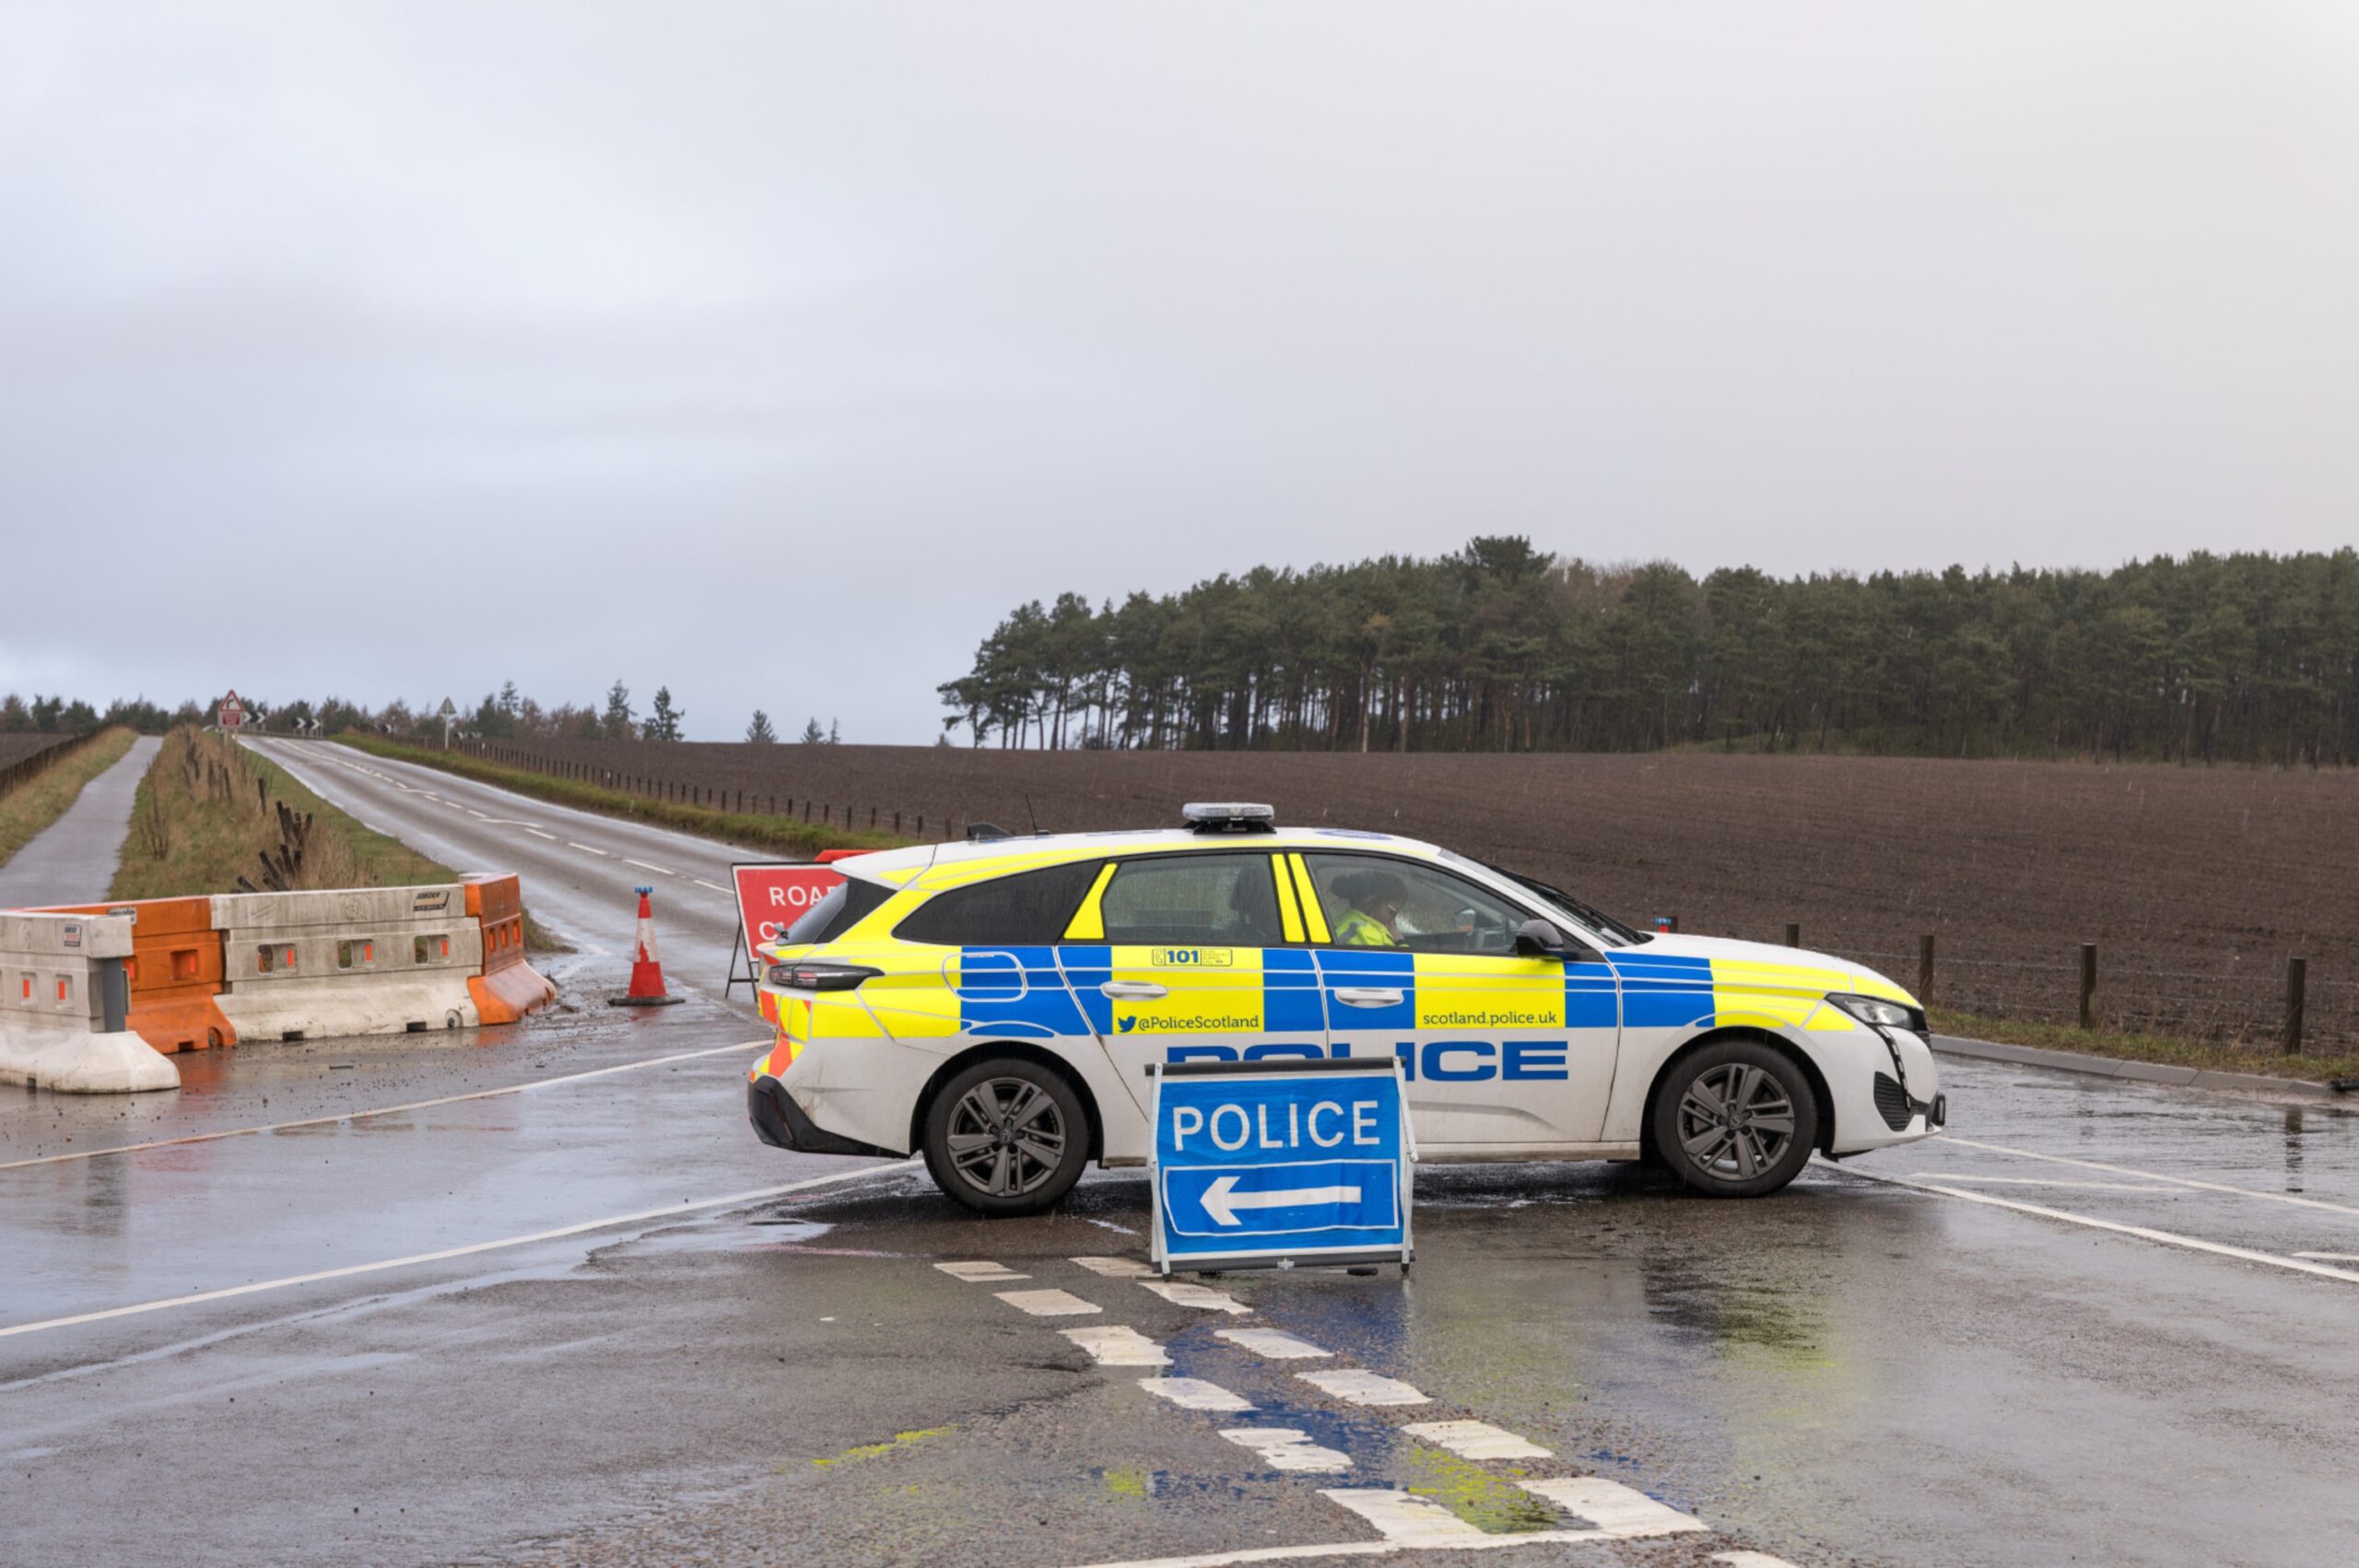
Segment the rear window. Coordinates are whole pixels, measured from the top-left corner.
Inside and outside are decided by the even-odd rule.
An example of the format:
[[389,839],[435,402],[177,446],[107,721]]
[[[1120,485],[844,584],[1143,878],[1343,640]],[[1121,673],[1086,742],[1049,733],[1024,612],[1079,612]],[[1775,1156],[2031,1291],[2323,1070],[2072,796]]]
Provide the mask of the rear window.
[[884,903],[890,896],[894,889],[848,877],[797,919],[780,941],[785,945],[808,945],[832,942]]
[[899,923],[894,934],[903,941],[946,945],[1036,945],[1058,942],[1096,877],[1102,861],[1089,861],[1017,873],[941,894]]

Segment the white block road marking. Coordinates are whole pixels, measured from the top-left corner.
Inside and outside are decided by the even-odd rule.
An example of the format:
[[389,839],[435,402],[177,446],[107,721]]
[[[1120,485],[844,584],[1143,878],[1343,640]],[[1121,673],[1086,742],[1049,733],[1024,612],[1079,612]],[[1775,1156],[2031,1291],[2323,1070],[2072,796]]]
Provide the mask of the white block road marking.
[[1349,1455],[1313,1443],[1307,1433],[1295,1428],[1236,1428],[1220,1430],[1219,1436],[1255,1450],[1266,1464],[1278,1470],[1332,1473],[1347,1471],[1352,1466]]
[[2155,1193],[2169,1196],[2183,1196],[2188,1189],[2153,1182],[2132,1183],[2083,1182],[2058,1179],[1931,1172],[1914,1172],[1910,1178],[1977,1185],[2019,1186],[2073,1189]]
[[567,840],[568,847],[604,858],[608,856],[608,852],[593,847]]
[[1486,1533],[1431,1501],[1394,1489],[1322,1490],[1320,1494],[1353,1512],[1379,1530],[1390,1543],[1413,1548],[1446,1547],[1471,1544],[1490,1539]]
[[1461,1457],[1478,1460],[1550,1457],[1553,1452],[1482,1421],[1468,1420],[1407,1424],[1403,1431],[1434,1444]]
[[1363,1406],[1398,1406],[1430,1403],[1430,1398],[1409,1384],[1356,1368],[1297,1374],[1298,1378],[1338,1398]]
[[1615,1539],[1640,1539],[1708,1529],[1704,1523],[1620,1483],[1601,1478],[1584,1477],[1519,1480],[1520,1489],[1551,1502]]
[[1222,1292],[1194,1283],[1142,1279],[1141,1286],[1176,1305],[1239,1315],[1250,1314],[1251,1309]]
[[2104,1163],[2049,1154],[1954,1137],[1944,1132],[1942,1141],[1948,1144],[1982,1150],[2113,1174],[2138,1176],[2192,1188],[2254,1198],[2359,1217],[2359,1208],[2290,1194],[2236,1187]]
[[1155,1277],[1153,1270],[1146,1264],[1132,1258],[1114,1257],[1074,1257],[1071,1261],[1101,1276],[1121,1279],[1144,1279]]
[[1266,1328],[1230,1328],[1216,1331],[1216,1338],[1232,1342],[1269,1359],[1319,1359],[1330,1357],[1333,1353],[1284,1330]]
[[2359,1272],[2252,1249],[2220,1244],[2165,1231],[2118,1223],[1958,1188],[1871,1174],[1863,1170],[1847,1169],[1846,1174],[1860,1179],[1931,1193],[2206,1253],[2359,1284]]
[[1715,1554],[1707,1561],[1731,1568],[1797,1568],[1786,1560],[1765,1553],[1749,1550],[1737,1550]]
[[203,1304],[209,1302],[395,1269],[435,1262],[567,1237],[634,1223],[675,1218],[703,1210],[738,1206],[821,1186],[905,1171],[920,1162],[914,1160],[833,1174],[789,1184],[599,1219],[548,1230],[405,1257],[225,1288],[56,1318],[0,1328],[0,1338]]
[[1,1163],[0,1169],[76,1161],[296,1129],[338,1123],[528,1092],[650,1067],[717,1055],[769,1048],[775,1042],[772,1036],[761,1040],[649,1059],[509,1086],[338,1114],[82,1151]]
[[1061,1330],[1062,1335],[1089,1353],[1099,1366],[1164,1366],[1171,1364],[1169,1357],[1157,1343],[1127,1326],[1095,1326]]
[[1036,1290],[1030,1291],[995,1293],[999,1299],[1030,1315],[1043,1316],[1094,1314],[1101,1311],[1099,1307],[1061,1290]]
[[936,1263],[933,1267],[960,1280],[975,1282],[1026,1279],[1031,1276],[1010,1270],[1003,1265],[995,1261],[979,1260]]
[[677,875],[676,872],[646,862],[624,857],[624,863],[640,869],[669,876]]
[[1150,1377],[1139,1379],[1139,1386],[1154,1395],[1187,1409],[1227,1412],[1244,1412],[1255,1409],[1252,1405],[1237,1395],[1213,1383],[1192,1377]]

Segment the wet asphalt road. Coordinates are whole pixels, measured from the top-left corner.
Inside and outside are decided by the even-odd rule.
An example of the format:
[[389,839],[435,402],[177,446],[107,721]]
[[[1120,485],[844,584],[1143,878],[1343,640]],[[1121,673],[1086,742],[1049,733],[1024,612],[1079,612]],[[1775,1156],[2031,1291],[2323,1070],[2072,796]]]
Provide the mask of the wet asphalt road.
[[123,758],[89,781],[60,817],[0,866],[0,908],[92,903],[106,899],[132,814],[137,787],[161,745],[159,737],[138,737]]
[[[1496,1535],[1567,1524],[1538,1492],[1554,1477],[1606,1476],[1711,1527],[1655,1541],[1520,1546],[1505,1562],[1694,1563],[1748,1549],[1796,1564],[2344,1562],[2358,1527],[2359,1363],[2349,1354],[2359,1276],[2359,1118],[2346,1113],[1943,1059],[1956,1136],[1813,1171],[1774,1199],[1712,1204],[1626,1166],[1429,1168],[1420,1173],[1414,1273],[1234,1275],[1215,1280],[1250,1316],[1185,1307],[1072,1260],[1144,1255],[1145,1184],[1134,1172],[1095,1175],[1054,1217],[992,1224],[967,1218],[906,1167],[783,1154],[751,1140],[740,1089],[757,1028],[706,997],[651,1015],[596,1004],[620,970],[615,947],[556,961],[571,1009],[476,1036],[259,1047],[189,1059],[182,1092],[115,1101],[12,1093],[0,1110],[0,1562],[1001,1562],[1079,1565],[1207,1552],[1383,1545],[1379,1527],[1325,1492],[1399,1488]],[[1478,1419],[1550,1452],[1544,1458],[1462,1459],[1404,1427]],[[1288,1426],[1343,1458],[1340,1473],[1280,1471],[1223,1429]],[[1168,1367],[1101,1367],[1061,1329],[1115,1323],[1159,1344]],[[1356,1406],[1298,1375],[1341,1365],[1402,1380],[1430,1404]],[[1183,1409],[1138,1386],[1149,1375],[1201,1378],[1254,1407],[1244,1414]],[[1285,1328],[1330,1355],[1273,1362],[1217,1335],[1234,1326]],[[527,869],[526,899],[557,925],[604,908],[604,886],[538,892]],[[393,808],[456,817],[459,864],[505,828],[392,790]],[[1062,1289],[1096,1312],[1039,1318],[1000,1295]],[[968,1282],[933,1265],[993,1259],[1026,1280]]]

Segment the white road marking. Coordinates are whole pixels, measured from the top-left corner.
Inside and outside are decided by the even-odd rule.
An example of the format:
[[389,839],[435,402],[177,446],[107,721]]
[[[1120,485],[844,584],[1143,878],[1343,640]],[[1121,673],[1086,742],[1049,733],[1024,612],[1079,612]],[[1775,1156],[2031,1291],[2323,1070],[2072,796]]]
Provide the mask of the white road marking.
[[933,1267],[963,1281],[977,1282],[1027,1279],[1028,1275],[1013,1271],[996,1261],[979,1260],[935,1263]]
[[602,1218],[535,1233],[369,1263],[356,1265],[1,1328],[1,1338],[198,1305],[240,1296],[476,1255],[651,1221],[667,1220],[705,1210],[738,1206],[827,1185],[903,1171],[919,1162],[906,1161],[815,1177],[789,1184]]
[[604,858],[609,856],[607,851],[585,845],[571,841],[567,841],[568,847]]
[[716,1055],[766,1048],[775,1042],[768,1039],[658,1057],[504,1087],[320,1117],[26,1159],[0,1164],[0,1170],[87,1159],[405,1113],[474,1100],[502,1096],[651,1067]]
[[1520,1480],[1517,1484],[1526,1492],[1548,1500],[1615,1539],[1651,1538],[1708,1529],[1704,1523],[1618,1482],[1596,1477]]
[[1254,1407],[1240,1397],[1211,1382],[1191,1377],[1150,1377],[1139,1379],[1139,1386],[1156,1396],[1190,1410],[1232,1412],[1250,1411]]
[[727,894],[730,890],[726,888],[698,878],[692,877],[688,879],[696,885],[719,893]]
[[1490,1539],[1481,1528],[1461,1518],[1438,1503],[1395,1489],[1323,1490],[1320,1494],[1357,1515],[1394,1545],[1419,1548],[1467,1544]]
[[2021,1186],[2065,1189],[2142,1192],[2175,1196],[2183,1195],[2185,1189],[2155,1183],[2118,1183],[2087,1182],[2046,1178],[2019,1177],[1920,1171],[1910,1173],[1912,1179],[1987,1185]]
[[1845,1173],[1861,1179],[1919,1190],[2189,1249],[2359,1284],[2359,1273],[2289,1257],[2207,1241],[2174,1233],[2114,1222],[1966,1190],[1850,1169]]
[[624,863],[640,869],[669,876],[677,875],[676,872],[637,860],[624,858]]
[[1735,1550],[1712,1555],[1708,1561],[1713,1563],[1723,1564],[1727,1568],[1796,1568],[1795,1564],[1769,1554],[1749,1550]]
[[1143,1279],[1155,1277],[1152,1269],[1145,1264],[1131,1258],[1113,1257],[1074,1257],[1071,1261],[1098,1275],[1120,1279]]
[[2138,1176],[2193,1188],[2254,1198],[2359,1217],[2359,1208],[2288,1194],[2236,1187],[2098,1162],[2055,1155],[1944,1135],[1942,1142],[2114,1174]]
[[1308,1433],[1298,1428],[1225,1428],[1218,1433],[1221,1437],[1255,1450],[1263,1462],[1277,1470],[1333,1473],[1350,1470],[1352,1461],[1347,1454],[1312,1443]]
[[1143,1280],[1138,1282],[1144,1288],[1175,1305],[1241,1315],[1250,1314],[1252,1309],[1222,1292],[1195,1283],[1155,1280]]
[[1266,1358],[1276,1359],[1320,1359],[1332,1356],[1332,1352],[1284,1330],[1270,1328],[1242,1328],[1217,1330],[1215,1337],[1238,1345]]
[[1367,1406],[1396,1406],[1431,1403],[1430,1398],[1410,1384],[1360,1369],[1341,1369],[1297,1374],[1298,1379],[1349,1403]]
[[526,826],[524,830],[528,833],[549,841],[557,841],[557,836],[531,826]]
[[1100,1308],[1064,1291],[1043,1290],[995,1293],[999,1299],[1030,1315],[1039,1316],[1072,1316],[1098,1313]]
[[1466,1420],[1407,1424],[1402,1430],[1434,1444],[1461,1457],[1479,1460],[1551,1457],[1552,1451],[1531,1443],[1508,1432],[1481,1421]]
[[1157,1343],[1126,1326],[1094,1326],[1061,1330],[1062,1335],[1089,1353],[1097,1364],[1106,1366],[1164,1366],[1171,1364],[1169,1357]]
[[488,814],[468,808],[461,808],[466,810],[468,814],[480,820],[489,822]]

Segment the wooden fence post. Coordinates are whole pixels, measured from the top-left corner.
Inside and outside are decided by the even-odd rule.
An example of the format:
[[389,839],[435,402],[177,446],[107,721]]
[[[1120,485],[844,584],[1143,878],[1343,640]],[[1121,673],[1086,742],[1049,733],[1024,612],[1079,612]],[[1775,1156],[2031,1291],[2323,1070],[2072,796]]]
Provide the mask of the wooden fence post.
[[901,813],[898,810],[893,813],[892,824],[892,831],[898,836],[901,830]]
[[1918,997],[1920,1005],[1930,1007],[1933,982],[1935,950],[1935,937],[1932,932],[1920,935]]
[[1789,922],[1785,927],[1784,944],[1791,948],[1799,948],[1801,940],[1801,926],[1794,922]]
[[2287,963],[2285,1013],[2283,1034],[2283,1052],[2289,1055],[2301,1055],[2305,1016],[2306,959],[2300,956],[2289,956]]
[[2096,985],[2097,948],[2094,942],[2083,942],[2080,951],[2079,1027],[2084,1030],[2094,1030],[2094,998]]

